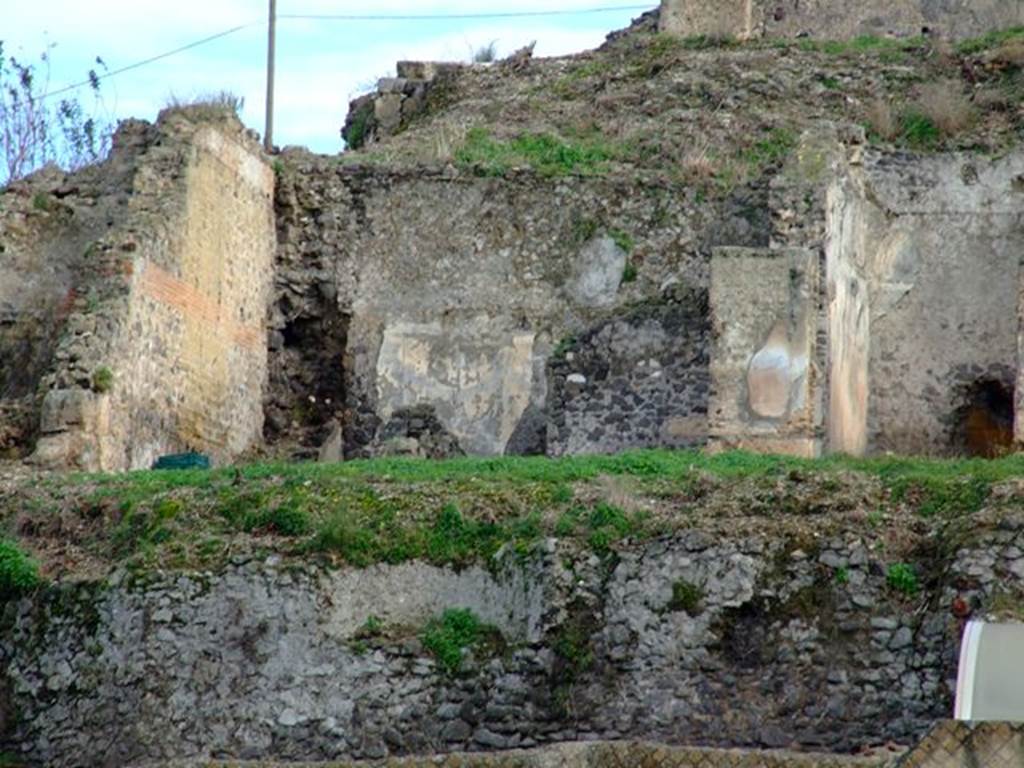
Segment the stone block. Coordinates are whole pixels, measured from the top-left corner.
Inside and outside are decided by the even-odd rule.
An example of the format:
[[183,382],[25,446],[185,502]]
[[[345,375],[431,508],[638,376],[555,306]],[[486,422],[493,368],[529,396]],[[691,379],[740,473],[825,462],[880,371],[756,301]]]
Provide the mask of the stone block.
[[387,132],[395,132],[401,125],[401,110],[403,98],[401,94],[391,93],[385,93],[376,99],[374,103],[374,116],[381,129]]
[[45,435],[64,432],[74,429],[88,429],[95,426],[99,410],[99,396],[92,391],[80,389],[51,390],[44,399],[41,412],[40,423],[41,432]]

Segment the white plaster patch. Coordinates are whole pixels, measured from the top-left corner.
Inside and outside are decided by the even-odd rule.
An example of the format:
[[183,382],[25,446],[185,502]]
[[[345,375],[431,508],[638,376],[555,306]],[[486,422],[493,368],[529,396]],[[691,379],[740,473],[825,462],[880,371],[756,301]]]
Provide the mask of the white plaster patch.
[[433,404],[441,421],[458,439],[463,449],[472,454],[501,455],[529,403],[533,379],[533,352],[535,335],[531,332],[495,327],[495,322],[484,315],[460,320],[457,331],[438,322],[422,323],[399,322],[386,328],[377,363],[377,394],[381,414],[385,419],[398,409],[422,403]]
[[590,240],[581,251],[576,262],[572,278],[567,286],[570,296],[578,303],[585,306],[607,306],[614,303],[620,286],[628,255],[608,235]]

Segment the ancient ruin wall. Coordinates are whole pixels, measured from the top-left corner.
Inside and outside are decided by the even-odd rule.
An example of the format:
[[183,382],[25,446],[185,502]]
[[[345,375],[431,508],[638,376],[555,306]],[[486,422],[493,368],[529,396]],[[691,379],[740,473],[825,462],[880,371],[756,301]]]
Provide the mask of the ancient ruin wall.
[[[684,744],[787,748],[845,752],[890,740],[910,746],[951,710],[960,624],[947,607],[958,594],[969,604],[983,604],[997,591],[1018,589],[1024,565],[1018,546],[1019,525],[1011,524],[963,543],[957,554],[921,551],[917,569],[943,578],[925,581],[927,592],[908,599],[886,583],[886,555],[855,534],[827,537],[810,549],[778,537],[713,538],[698,531],[630,547],[607,561],[550,541],[523,562],[513,553],[487,567],[452,570],[419,564],[336,571],[249,562],[217,574],[169,575],[134,584],[122,574],[105,584],[67,584],[6,606],[0,639],[2,748],[37,766],[103,766],[176,758],[335,760],[472,750],[498,750],[604,737]],[[507,645],[493,655],[474,652],[459,675],[447,674],[417,639],[426,619],[448,607],[468,607],[500,629]],[[359,633],[370,614],[383,620],[384,636]]]
[[227,460],[258,442],[262,434],[262,395],[266,373],[265,319],[274,247],[272,200],[273,175],[256,144],[234,119],[202,120],[190,112],[166,114],[150,135],[134,169],[132,193],[108,230],[89,247],[88,269],[77,275],[78,288],[93,298],[68,318],[52,367],[42,381],[41,436],[33,460],[46,465],[111,470],[146,467],[160,454],[189,449],[210,453],[216,460]]
[[848,179],[837,181],[830,195],[828,258],[831,336],[831,400],[830,429],[834,450],[858,453],[864,449],[919,454],[984,453],[986,439],[1008,448],[1014,429],[1014,395],[1018,366],[1018,322],[1020,254],[1024,248],[1022,173],[1024,157],[1017,155],[994,161],[968,155],[920,156],[855,151]]
[[662,0],[660,22],[662,31],[685,36],[707,35],[746,38],[757,37],[780,38],[802,35],[825,39],[849,39],[863,35],[917,36],[923,34],[935,34],[954,39],[970,38],[992,31],[1024,24],[1024,0],[954,0],[948,3],[937,0],[862,0],[856,3],[845,0]]
[[99,297],[85,286],[93,255],[92,244],[108,230],[110,220],[122,214],[125,196],[131,192],[131,171],[138,152],[140,134],[130,126],[117,133],[113,157],[105,163],[68,176],[52,165],[0,191],[0,457],[22,457],[31,451],[39,426],[39,383],[53,364],[58,342],[72,314],[94,306]]
[[[288,374],[275,381],[268,409],[270,424],[284,432],[304,419],[331,416],[344,423],[348,453],[373,442],[381,424],[400,409],[428,403],[467,453],[544,452],[549,391],[547,366],[550,356],[644,301],[660,300],[679,289],[706,290],[708,251],[717,242],[766,245],[767,233],[755,220],[767,202],[738,195],[730,201],[700,201],[694,188],[658,180],[576,177],[549,180],[532,173],[513,173],[500,180],[447,170],[386,171],[340,167],[332,160],[299,154],[289,157],[278,197],[279,239],[277,301],[273,319],[274,369]],[[322,377],[303,373],[301,356],[293,351],[306,328],[331,314],[344,320],[344,354],[313,362],[329,377],[344,369],[344,408],[334,403],[333,413],[310,413],[311,400],[321,403],[317,391],[303,391],[301,383]],[[644,395],[667,403],[646,433],[617,446],[648,445],[651,438],[705,409],[691,399],[670,397],[672,384],[665,379],[665,393]],[[609,392],[608,409],[594,417],[627,423],[631,406],[614,402]],[[695,333],[698,347],[703,321],[695,314],[684,334]],[[698,349],[685,353],[698,369],[706,365],[706,356]],[[565,376],[585,372],[566,369]]]

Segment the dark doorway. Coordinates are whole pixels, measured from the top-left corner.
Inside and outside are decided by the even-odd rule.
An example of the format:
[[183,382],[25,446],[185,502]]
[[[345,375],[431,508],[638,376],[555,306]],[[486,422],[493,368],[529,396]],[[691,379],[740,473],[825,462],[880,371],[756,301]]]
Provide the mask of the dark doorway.
[[994,458],[1005,455],[1013,450],[1014,439],[1015,395],[1013,387],[995,379],[985,379],[974,382],[967,388],[963,404],[957,411],[957,426],[955,441],[961,452],[971,457]]

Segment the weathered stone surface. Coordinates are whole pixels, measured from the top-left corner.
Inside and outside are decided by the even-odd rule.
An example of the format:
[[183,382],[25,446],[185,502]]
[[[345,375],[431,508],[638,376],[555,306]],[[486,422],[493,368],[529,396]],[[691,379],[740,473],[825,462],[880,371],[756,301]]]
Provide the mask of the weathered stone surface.
[[973,419],[987,418],[995,445],[1012,443],[1018,354],[1019,256],[1024,240],[1019,224],[1024,202],[1015,182],[1024,172],[1024,158],[1016,155],[992,161],[964,154],[937,157],[854,152],[847,174],[838,179],[830,192],[828,266],[830,329],[835,341],[830,350],[830,432],[834,449],[853,453],[888,450],[903,453],[942,454],[986,451],[985,436],[969,435]]
[[955,0],[948,2],[933,0],[866,0],[856,3],[837,0],[662,0],[660,26],[663,31],[686,36],[707,35],[746,38],[759,37],[794,37],[800,35],[830,39],[849,39],[864,35],[912,37],[923,34],[935,34],[955,39],[974,37],[993,31],[1024,24],[1024,3],[1019,0]]
[[549,361],[547,406],[548,424],[546,439],[548,455],[580,454],[613,452],[632,447],[684,446],[703,442],[707,434],[707,404],[708,392],[706,296],[701,292],[673,294],[634,308],[590,329]]

